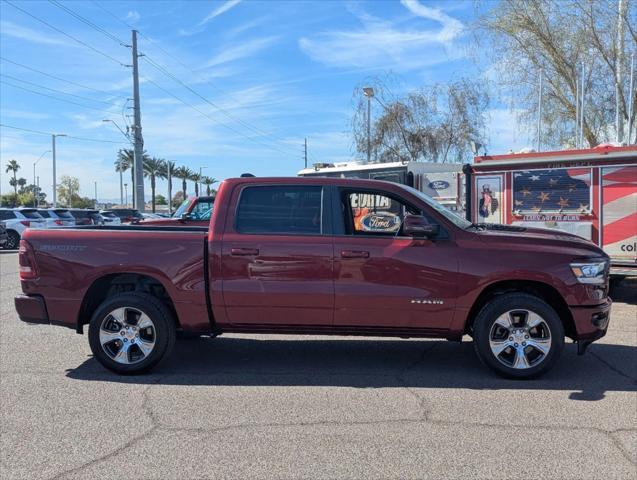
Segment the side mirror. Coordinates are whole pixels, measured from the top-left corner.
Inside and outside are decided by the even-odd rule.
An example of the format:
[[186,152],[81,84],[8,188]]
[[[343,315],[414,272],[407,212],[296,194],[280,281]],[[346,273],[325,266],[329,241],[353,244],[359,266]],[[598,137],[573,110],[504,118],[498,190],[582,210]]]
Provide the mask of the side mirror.
[[430,224],[424,216],[418,215],[413,215],[406,215],[403,221],[403,234],[417,238],[432,238],[438,235],[439,231],[439,225],[435,224]]
[[185,221],[187,221],[191,219],[191,217],[190,213],[183,213],[180,218],[180,220]]

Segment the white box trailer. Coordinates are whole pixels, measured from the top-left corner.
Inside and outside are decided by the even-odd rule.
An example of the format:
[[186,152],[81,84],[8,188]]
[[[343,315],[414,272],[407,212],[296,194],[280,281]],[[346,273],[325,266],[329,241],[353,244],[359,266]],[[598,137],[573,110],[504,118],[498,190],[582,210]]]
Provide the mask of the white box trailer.
[[371,179],[390,181],[411,186],[430,196],[452,211],[463,217],[465,216],[465,195],[464,191],[465,185],[461,164],[445,163],[415,162],[368,163],[360,162],[349,162],[345,163],[320,163],[297,172],[299,176],[314,176]]

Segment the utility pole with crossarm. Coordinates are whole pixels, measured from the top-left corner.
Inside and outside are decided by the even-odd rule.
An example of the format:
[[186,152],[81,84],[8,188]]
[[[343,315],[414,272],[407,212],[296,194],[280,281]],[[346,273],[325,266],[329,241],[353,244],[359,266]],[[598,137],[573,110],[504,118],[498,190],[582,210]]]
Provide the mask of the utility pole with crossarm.
[[134,154],[134,178],[133,193],[134,207],[143,212],[145,208],[143,171],[143,141],[141,121],[140,99],[139,92],[139,78],[137,40],[137,30],[132,30],[133,82],[134,119],[133,132]]

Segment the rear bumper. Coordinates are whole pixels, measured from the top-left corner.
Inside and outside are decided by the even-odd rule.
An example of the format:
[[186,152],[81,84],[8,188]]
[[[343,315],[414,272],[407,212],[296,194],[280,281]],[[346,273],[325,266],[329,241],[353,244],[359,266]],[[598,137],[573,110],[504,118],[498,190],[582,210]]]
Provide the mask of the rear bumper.
[[606,334],[609,325],[612,302],[608,297],[603,304],[592,306],[585,306],[569,307],[574,321],[577,336],[576,340],[581,344],[585,343],[588,344],[602,337]]
[[38,324],[50,324],[50,322],[44,298],[40,296],[17,295],[14,300],[16,310],[21,321]]

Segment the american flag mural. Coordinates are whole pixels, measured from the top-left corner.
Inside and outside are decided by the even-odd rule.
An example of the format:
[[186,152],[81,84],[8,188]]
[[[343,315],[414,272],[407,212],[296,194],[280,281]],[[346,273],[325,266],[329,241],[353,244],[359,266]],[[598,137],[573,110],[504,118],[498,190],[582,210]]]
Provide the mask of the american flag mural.
[[634,260],[637,256],[636,252],[637,248],[637,167],[621,167],[603,168],[602,173],[602,214],[603,218],[602,245],[605,251],[610,255],[616,258],[630,259]]
[[523,212],[583,212],[591,209],[590,202],[591,169],[587,168],[573,168],[571,169],[553,169],[526,171],[518,171],[513,173],[513,210],[519,210]]

